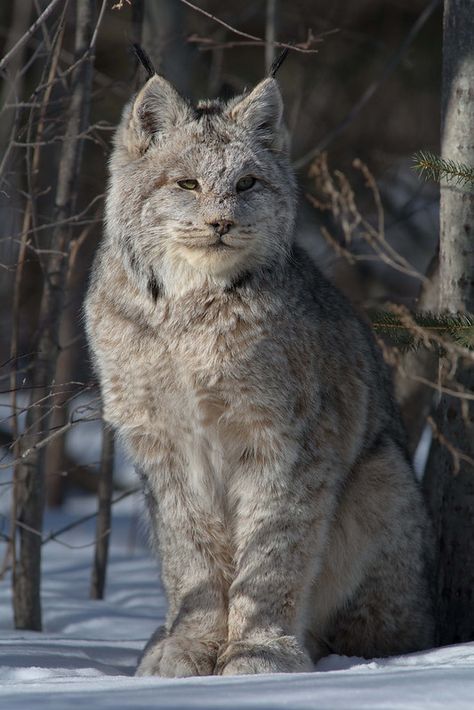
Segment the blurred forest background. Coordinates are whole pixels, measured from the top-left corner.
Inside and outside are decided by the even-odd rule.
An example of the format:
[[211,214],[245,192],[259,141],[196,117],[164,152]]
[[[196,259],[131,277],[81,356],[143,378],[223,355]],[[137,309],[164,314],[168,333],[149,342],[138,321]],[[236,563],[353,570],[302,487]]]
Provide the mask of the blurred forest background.
[[[436,264],[439,234],[439,184],[420,180],[413,168],[412,155],[421,148],[440,153],[443,2],[423,0],[258,0],[103,0],[11,0],[0,4],[1,105],[0,138],[0,325],[0,435],[1,439],[0,528],[5,548],[2,573],[12,569],[16,592],[15,619],[18,627],[41,628],[38,591],[31,588],[31,577],[39,574],[43,501],[59,507],[72,491],[99,493],[101,509],[94,594],[103,594],[109,496],[127,494],[136,484],[118,452],[114,452],[112,432],[101,428],[99,396],[84,337],[81,309],[91,262],[100,237],[110,141],[124,105],[146,78],[129,46],[137,41],[148,51],[157,69],[190,99],[238,94],[264,77],[283,42],[294,45],[278,74],[286,107],[286,118],[300,191],[298,237],[310,255],[362,311],[384,310],[387,325],[387,304],[398,304],[397,318],[406,318],[414,309],[437,310]],[[386,356],[396,368],[397,390],[409,434],[411,455],[418,449],[417,469],[422,470],[434,429],[425,425],[436,391],[437,356],[428,349],[406,352],[387,344]],[[454,450],[448,456],[451,467],[470,458]],[[424,431],[425,447],[417,447]]]

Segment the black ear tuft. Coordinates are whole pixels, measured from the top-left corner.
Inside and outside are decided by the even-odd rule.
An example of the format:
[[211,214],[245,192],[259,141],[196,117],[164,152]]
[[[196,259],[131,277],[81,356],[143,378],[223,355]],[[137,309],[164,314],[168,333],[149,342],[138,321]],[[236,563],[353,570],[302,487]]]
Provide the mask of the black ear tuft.
[[157,73],[153,64],[149,56],[141,46],[137,43],[132,43],[132,49],[136,56],[138,60],[144,68],[147,74],[147,80]]
[[275,59],[272,64],[270,68],[269,75],[271,78],[275,78],[276,74],[281,66],[285,60],[289,52],[289,48],[285,47],[281,53]]

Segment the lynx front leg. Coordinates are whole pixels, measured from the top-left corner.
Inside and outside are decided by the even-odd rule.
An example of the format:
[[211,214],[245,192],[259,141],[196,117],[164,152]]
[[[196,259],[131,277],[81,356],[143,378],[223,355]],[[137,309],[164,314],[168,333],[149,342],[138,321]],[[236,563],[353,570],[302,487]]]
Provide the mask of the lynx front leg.
[[312,663],[303,645],[306,606],[310,582],[316,573],[322,548],[325,542],[334,496],[325,477],[298,466],[262,465],[254,458],[253,462],[247,462],[246,471],[242,474],[238,495],[239,502],[236,525],[237,552],[236,557],[236,577],[229,591],[228,644],[218,660],[218,672],[226,675],[277,672],[295,672],[312,670]]
[[137,675],[158,675],[168,677],[180,677],[213,674],[219,649],[227,637],[227,614],[228,562],[222,525],[213,513],[201,511],[194,495],[188,488],[188,478],[184,465],[171,447],[165,452],[162,447],[160,460],[142,475],[148,500],[154,537],[160,552],[162,567],[162,577],[168,601],[167,627],[154,633],[146,647],[137,670]]

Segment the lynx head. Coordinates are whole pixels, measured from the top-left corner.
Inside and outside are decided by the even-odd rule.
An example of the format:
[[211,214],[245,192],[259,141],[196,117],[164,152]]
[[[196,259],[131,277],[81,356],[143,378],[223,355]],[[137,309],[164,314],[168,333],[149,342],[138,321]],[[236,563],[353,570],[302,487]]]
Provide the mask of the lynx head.
[[206,281],[227,286],[244,274],[278,263],[286,258],[292,239],[294,215],[294,182],[287,154],[282,119],[283,104],[277,83],[273,78],[265,79],[251,92],[225,103],[220,101],[204,101],[192,108],[163,77],[154,74],[126,108],[116,135],[111,162],[111,180],[107,204],[107,226],[109,237],[121,250],[128,268],[144,286],[155,291],[158,284],[168,293],[181,292]]

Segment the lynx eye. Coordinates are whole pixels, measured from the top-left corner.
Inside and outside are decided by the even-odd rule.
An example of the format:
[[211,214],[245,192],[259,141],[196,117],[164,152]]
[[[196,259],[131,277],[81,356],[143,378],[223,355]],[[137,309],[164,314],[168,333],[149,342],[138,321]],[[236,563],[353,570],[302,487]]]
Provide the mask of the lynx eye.
[[177,184],[182,188],[188,190],[195,190],[198,188],[199,184],[197,180],[193,179],[183,179],[185,180],[181,180],[177,181]]
[[237,191],[240,192],[245,191],[253,187],[256,182],[256,179],[252,176],[249,176],[251,175],[240,178],[237,183],[236,186]]

